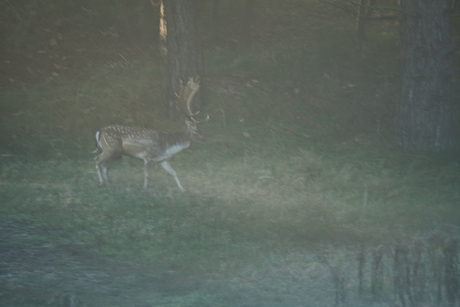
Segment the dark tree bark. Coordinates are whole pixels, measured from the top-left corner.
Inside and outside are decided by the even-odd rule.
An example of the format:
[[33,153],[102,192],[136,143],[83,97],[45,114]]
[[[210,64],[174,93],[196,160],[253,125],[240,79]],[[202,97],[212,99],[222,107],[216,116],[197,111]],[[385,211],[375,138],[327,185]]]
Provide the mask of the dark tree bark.
[[[160,32],[162,43],[160,48],[163,60],[163,90],[164,102],[170,119],[174,120],[178,120],[182,117],[175,104],[176,96],[180,91],[181,81],[185,84],[192,77],[199,76],[202,80],[204,76],[204,69],[201,31],[199,23],[200,0],[163,0],[162,22],[160,25]],[[201,102],[199,91],[194,97],[192,104],[192,112],[199,110]]]
[[401,90],[398,108],[397,133],[397,145],[401,150],[418,151],[441,150],[446,148],[453,144],[452,95],[452,84],[451,80],[453,63],[451,55],[451,44],[448,12],[451,0],[403,0],[400,5],[404,13],[400,19],[401,58]]
[[365,28],[367,23],[369,23],[369,19],[361,18],[364,16],[369,16],[372,14],[372,10],[368,7],[372,7],[374,4],[374,0],[360,0],[357,12],[358,17],[357,18],[357,32],[358,42],[361,52],[362,56],[365,56],[367,49],[367,40]]
[[214,44],[219,45],[220,45],[221,40],[220,35],[220,16],[219,12],[220,4],[221,0],[213,0],[212,5],[212,31]]
[[360,0],[357,12],[358,15],[357,20],[357,31],[358,41],[360,45],[365,44],[367,40],[366,37],[365,28],[365,24],[364,26],[365,20],[360,16],[366,15],[367,10],[365,6],[367,6],[369,0]]
[[255,18],[254,10],[255,6],[255,0],[246,0],[245,2],[245,6],[241,20],[240,35],[239,45],[240,47],[249,46],[251,42],[251,27]]

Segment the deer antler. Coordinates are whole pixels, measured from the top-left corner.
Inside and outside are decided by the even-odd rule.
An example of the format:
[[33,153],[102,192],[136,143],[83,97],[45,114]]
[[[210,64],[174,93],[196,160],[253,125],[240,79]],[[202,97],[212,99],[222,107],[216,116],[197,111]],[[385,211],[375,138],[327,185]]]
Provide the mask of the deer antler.
[[196,76],[195,80],[192,78],[190,78],[187,84],[187,88],[189,88],[193,91],[192,92],[188,97],[186,105],[188,112],[189,116],[192,117],[197,115],[200,111],[195,112],[197,113],[192,113],[191,108],[191,102],[194,96],[199,89],[200,88],[198,76],[197,78]]
[[[190,78],[186,86],[184,87],[181,79],[181,90],[179,95],[176,94],[177,98],[176,105],[181,112],[185,114],[188,118],[196,124],[205,122],[209,120],[209,114],[205,119],[201,121],[196,121],[193,117],[201,113],[198,111],[192,114],[191,107],[191,103],[194,96],[200,87],[199,82],[199,77],[194,78],[196,79]],[[187,113],[182,111],[179,106],[185,104]]]
[[176,104],[178,105],[179,110],[181,110],[179,106],[185,105],[187,113],[185,114],[189,117],[192,117],[197,115],[200,112],[192,113],[191,108],[191,101],[192,101],[195,94],[196,94],[200,87],[198,77],[194,79],[190,78],[186,86],[184,87],[181,79],[181,87],[180,94],[175,96],[177,96]]
[[[196,124],[203,123],[203,122],[207,122],[209,119],[210,118],[208,114],[207,116],[204,120],[200,121],[197,121],[192,117],[189,118]],[[198,111],[196,114],[199,113]]]

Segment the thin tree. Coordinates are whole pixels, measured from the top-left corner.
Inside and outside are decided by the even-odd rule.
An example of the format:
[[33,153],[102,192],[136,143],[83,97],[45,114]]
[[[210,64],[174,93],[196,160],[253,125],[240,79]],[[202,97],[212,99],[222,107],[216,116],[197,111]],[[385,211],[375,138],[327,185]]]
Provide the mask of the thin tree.
[[[173,120],[179,120],[181,116],[175,105],[176,96],[179,92],[181,87],[181,82],[186,83],[190,77],[203,77],[204,71],[202,43],[200,20],[200,0],[163,0],[161,10],[160,32],[163,73],[163,91],[164,101],[169,118]],[[192,104],[192,112],[199,110],[201,103],[199,92],[194,98]]]
[[359,7],[377,10],[399,12],[400,32],[400,54],[401,88],[397,112],[397,129],[396,144],[398,148],[404,151],[415,151],[444,150],[453,144],[453,123],[452,114],[453,92],[452,78],[455,74],[453,57],[460,44],[452,44],[450,34],[450,14],[456,0],[400,0],[400,8],[382,7],[363,5],[364,1],[357,3],[351,0],[329,1],[323,0],[351,14],[356,14],[361,19],[377,19],[386,20],[393,19],[395,15],[366,16],[351,10],[341,3],[353,4]]
[[212,33],[214,44],[219,45],[220,45],[221,41],[220,32],[221,23],[220,18],[220,4],[221,0],[213,0],[212,3]]
[[397,146],[402,150],[417,151],[442,150],[453,144],[452,102],[453,101],[452,82],[453,53],[450,35],[450,20],[449,15],[451,0],[402,0],[401,5],[402,12],[400,22],[400,39],[401,47],[400,51],[401,89],[399,102],[397,110],[398,114],[397,125]]
[[[356,16],[357,22],[357,32],[358,44],[364,56],[367,42],[365,28],[369,21],[384,20],[398,20],[396,13],[401,10],[396,6],[396,0],[387,0],[388,4],[394,6],[385,6],[375,5],[376,1],[374,0],[360,0],[357,2],[354,0],[338,0],[334,1],[324,0],[318,0],[334,6],[349,14]],[[380,12],[378,14],[373,11]]]
[[357,14],[357,31],[358,43],[361,50],[362,55],[364,56],[366,52],[367,46],[367,40],[365,28],[367,23],[370,20],[362,17],[369,17],[372,13],[372,7],[374,4],[374,0],[360,0],[358,7]]
[[255,16],[254,12],[256,3],[255,0],[246,0],[245,3],[244,10],[241,19],[240,28],[240,32],[239,47],[245,47],[250,45],[251,43],[252,36],[251,29],[254,22]]

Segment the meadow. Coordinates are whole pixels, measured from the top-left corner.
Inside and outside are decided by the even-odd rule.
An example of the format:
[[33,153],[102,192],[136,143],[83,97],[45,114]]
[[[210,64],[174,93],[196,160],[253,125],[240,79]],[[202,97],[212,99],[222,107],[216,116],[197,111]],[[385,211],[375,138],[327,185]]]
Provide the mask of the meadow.
[[[398,35],[396,22],[375,23],[368,31],[368,49],[364,57],[356,43],[353,18],[314,1],[290,1],[277,9],[269,5],[267,19],[259,18],[255,43],[248,49],[208,48],[205,57],[207,75],[203,78],[201,115],[210,114],[210,121],[199,126],[208,143],[196,144],[173,157],[171,162],[187,192],[181,193],[171,176],[158,166],[152,166],[150,186],[143,190],[143,161],[126,158],[114,165],[110,173],[112,188],[99,188],[93,157],[95,131],[109,124],[119,124],[173,131],[183,124],[169,122],[164,116],[161,88],[161,64],[155,47],[116,49],[113,56],[81,65],[62,64],[59,73],[45,72],[45,81],[3,89],[0,93],[0,224],[1,234],[0,299],[7,306],[311,306],[337,305],[354,306],[398,306],[408,304],[458,304],[460,292],[448,285],[458,283],[458,240],[460,232],[460,169],[458,149],[440,153],[402,153],[394,147],[396,105],[398,97]],[[89,44],[99,34],[88,29],[97,22],[103,30],[108,12],[95,5],[90,9],[101,15],[82,14],[86,38],[71,42],[81,48],[62,61],[63,51],[47,51],[52,62],[77,60],[96,53]],[[10,39],[10,47],[38,44],[25,38]],[[121,39],[103,36],[107,44]],[[264,23],[272,23],[270,38]],[[454,115],[458,123],[458,104]],[[414,298],[422,292],[420,301]]]

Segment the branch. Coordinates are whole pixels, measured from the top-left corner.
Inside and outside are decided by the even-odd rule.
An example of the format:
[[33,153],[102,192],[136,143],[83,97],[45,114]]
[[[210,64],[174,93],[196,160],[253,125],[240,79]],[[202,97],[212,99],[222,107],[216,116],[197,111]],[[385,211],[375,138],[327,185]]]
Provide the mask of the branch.
[[12,9],[15,15],[19,20],[22,24],[22,19],[18,13],[17,12],[14,6],[7,0],[6,1]]

